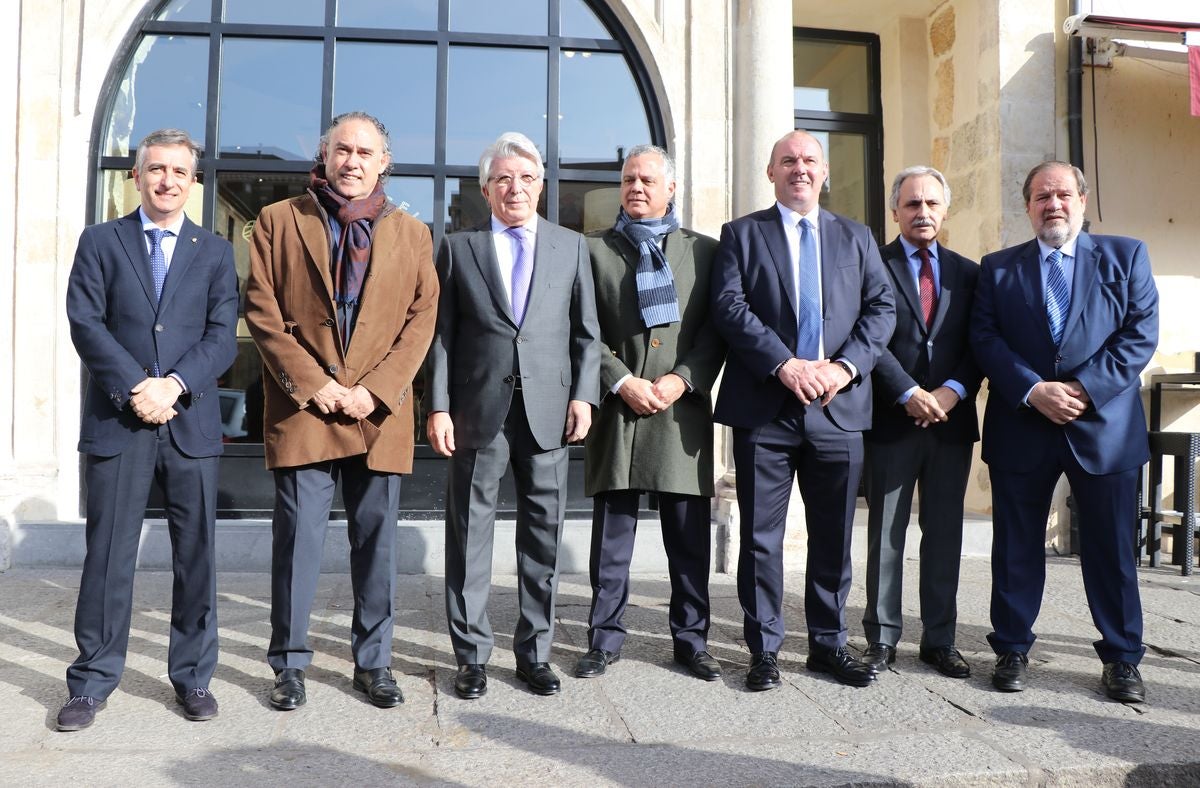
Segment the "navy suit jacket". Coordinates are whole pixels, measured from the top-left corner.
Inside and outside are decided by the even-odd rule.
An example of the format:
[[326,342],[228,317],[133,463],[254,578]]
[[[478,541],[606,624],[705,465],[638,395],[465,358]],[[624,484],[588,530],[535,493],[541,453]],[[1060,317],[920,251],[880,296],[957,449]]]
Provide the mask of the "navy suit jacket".
[[[932,327],[925,324],[918,291],[902,242],[898,238],[880,250],[896,301],[896,329],[872,373],[875,400],[873,425],[866,437],[877,442],[892,441],[925,428],[942,441],[970,444],[980,438],[975,399],[982,378],[969,346],[968,330],[979,271],[978,264],[938,244],[939,292]],[[915,385],[927,390],[940,386],[949,379],[957,380],[964,388],[967,396],[951,410],[947,421],[924,428],[918,427],[897,399]]]
[[[717,422],[736,427],[755,428],[773,421],[792,394],[773,373],[779,364],[793,357],[797,336],[797,304],[791,259],[780,213],[775,205],[724,224],[712,271],[712,322],[730,347],[714,415]],[[857,370],[858,376],[823,409],[836,426],[846,431],[863,431],[871,424],[871,385],[869,375],[894,329],[895,306],[875,241],[867,227],[822,209],[819,214],[824,352],[827,359],[846,358]]]
[[[1158,345],[1158,298],[1145,245],[1133,238],[1080,234],[1077,240],[1071,302],[1060,347],[1055,348],[1050,332],[1041,281],[1038,243],[1034,240],[983,257],[970,335],[978,364],[990,382],[984,422],[983,459],[992,466],[1010,470],[1027,468],[1054,451],[1061,431],[1080,466],[1090,474],[1109,474],[1142,466],[1149,458],[1146,423],[1140,395],[1140,375]],[[1077,379],[1087,391],[1092,403],[1082,416],[1064,426],[1057,426],[1022,401],[1038,381],[1063,381]]]
[[72,340],[88,372],[78,451],[106,457],[120,453],[137,430],[157,428],[141,421],[128,405],[131,389],[150,374],[156,359],[163,375],[176,372],[189,389],[174,405],[178,415],[166,423],[178,449],[189,456],[216,456],[223,450],[217,379],[235,359],[238,285],[231,244],[185,219],[171,260],[160,303],[156,301],[148,250],[138,211],[124,217],[86,228],[81,235],[68,284],[66,304]]

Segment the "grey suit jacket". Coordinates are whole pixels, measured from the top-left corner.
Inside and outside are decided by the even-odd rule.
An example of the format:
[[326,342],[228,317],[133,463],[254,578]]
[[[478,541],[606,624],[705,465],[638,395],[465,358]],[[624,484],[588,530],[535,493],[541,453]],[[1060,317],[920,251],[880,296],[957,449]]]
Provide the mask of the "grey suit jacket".
[[527,419],[537,443],[544,451],[563,446],[566,414],[569,399],[598,404],[600,350],[592,274],[585,240],[582,235],[539,218],[529,299],[523,324],[517,325],[502,281],[489,223],[447,236],[441,244],[436,265],[441,287],[436,334],[426,361],[425,401],[428,412],[447,411],[454,422],[456,446],[464,448],[483,448],[495,438],[507,417],[518,375]]

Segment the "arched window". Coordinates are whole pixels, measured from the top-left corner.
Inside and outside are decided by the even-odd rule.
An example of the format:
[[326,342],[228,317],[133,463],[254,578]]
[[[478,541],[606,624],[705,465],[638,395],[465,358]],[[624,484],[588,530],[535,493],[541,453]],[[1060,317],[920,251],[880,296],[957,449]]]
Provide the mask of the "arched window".
[[[242,285],[249,267],[248,237],[260,207],[304,191],[320,134],[333,115],[359,109],[379,116],[391,133],[393,164],[386,188],[392,200],[429,226],[437,244],[444,233],[475,225],[488,217],[479,189],[477,160],[484,147],[504,131],[520,130],[539,144],[548,170],[540,213],[549,219],[582,232],[609,226],[615,217],[622,151],[645,141],[663,144],[664,131],[646,74],[610,10],[583,0],[204,0],[171,0],[150,5],[128,50],[116,56],[93,128],[95,175],[89,199],[89,220],[102,221],[133,211],[140,202],[128,175],[137,143],[148,131],[167,126],[185,128],[203,147],[198,186],[191,191],[188,216],[232,242]],[[239,357],[223,382],[227,440],[253,443],[262,439],[255,417],[260,360],[242,325]]]

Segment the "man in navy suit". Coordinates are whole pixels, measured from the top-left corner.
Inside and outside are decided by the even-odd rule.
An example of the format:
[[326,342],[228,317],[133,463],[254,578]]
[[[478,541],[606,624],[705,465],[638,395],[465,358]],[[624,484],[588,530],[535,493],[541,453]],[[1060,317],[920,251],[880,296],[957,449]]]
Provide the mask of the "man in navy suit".
[[819,193],[829,174],[821,143],[808,133],[796,130],[774,145],[766,174],[774,186],[777,204],[724,225],[712,272],[712,321],[730,348],[714,415],[715,421],[732,426],[741,527],[737,590],[744,613],[744,635],[752,657],[745,684],[754,691],[781,686],[776,654],[783,642],[783,542],[791,485],[797,477],[805,508],[808,537],[805,606],[809,635],[808,667],[856,687],[874,682],[876,671],[853,657],[846,649],[845,602],[851,582],[851,528],[863,460],[862,431],[870,426],[872,397],[869,376],[894,329],[896,307],[869,228],[818,207]]
[[983,257],[970,336],[980,369],[990,380],[983,430],[983,457],[990,470],[994,517],[990,644],[998,657],[992,679],[997,690],[1019,691],[1025,688],[1029,649],[1045,583],[1045,526],[1056,482],[1065,473],[1081,515],[1080,560],[1089,607],[1101,638],[1093,644],[1103,664],[1102,682],[1109,697],[1124,702],[1143,702],[1145,689],[1137,666],[1143,654],[1141,609],[1135,566],[1133,516],[1137,475],[1149,455],[1139,376],[1157,347],[1158,298],[1145,245],[1134,239],[1112,236],[1091,236],[1081,231],[1088,190],[1083,174],[1069,163],[1048,160],[1031,169],[1022,191],[1036,239]]
[[208,686],[218,658],[214,540],[218,461],[223,446],[217,379],[235,359],[238,286],[231,244],[193,224],[183,212],[197,170],[199,149],[185,132],[167,128],[151,133],[139,144],[132,174],[142,206],[125,217],[90,227],[82,233],[69,279],[66,305],[72,340],[89,374],[78,447],[85,456],[86,508],[86,552],[75,618],[75,635],[80,654],[66,672],[70,698],[57,717],[58,730],[79,730],[90,725],[123,673],[131,620],[133,580],[144,513],[152,481],[158,480],[165,497],[174,571],[168,674],[185,718],[204,721],[217,715],[217,704]]
[[868,520],[867,603],[862,624],[869,644],[862,660],[883,670],[893,661],[902,629],[901,596],[905,538],[910,521],[914,490],[919,486],[921,644],[919,658],[949,677],[967,678],[971,668],[955,647],[956,605],[962,539],[964,498],[969,476],[973,443],[979,439],[975,398],[981,379],[968,344],[968,328],[979,265],[948,249],[937,240],[952,194],[943,174],[931,167],[910,167],[896,175],[889,200],[901,233],[898,238],[880,250],[896,298],[897,328],[873,372],[874,414],[873,426],[865,435],[865,489],[870,510]]

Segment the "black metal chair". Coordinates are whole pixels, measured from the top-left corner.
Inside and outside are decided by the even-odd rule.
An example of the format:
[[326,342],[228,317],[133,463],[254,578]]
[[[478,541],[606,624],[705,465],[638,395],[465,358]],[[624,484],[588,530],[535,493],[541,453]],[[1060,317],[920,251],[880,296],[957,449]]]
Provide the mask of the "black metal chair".
[[[1170,529],[1173,536],[1172,562],[1181,566],[1183,576],[1192,574],[1195,558],[1197,503],[1196,469],[1200,451],[1200,433],[1150,431],[1149,436],[1151,459],[1143,477],[1147,480],[1144,485],[1139,481],[1137,531],[1138,563],[1148,559],[1151,568],[1161,565],[1161,539],[1164,526]],[[1163,461],[1168,457],[1173,458],[1174,490],[1174,509],[1163,509]]]

